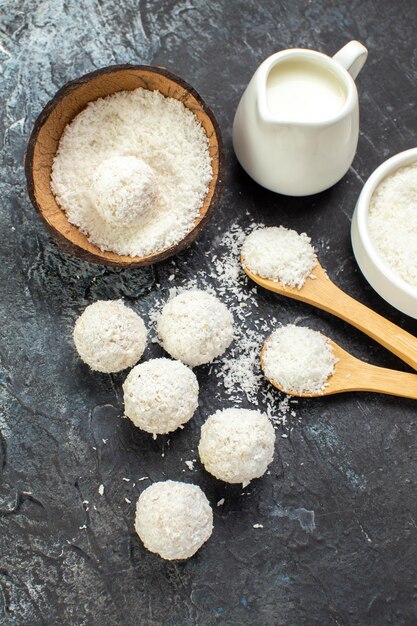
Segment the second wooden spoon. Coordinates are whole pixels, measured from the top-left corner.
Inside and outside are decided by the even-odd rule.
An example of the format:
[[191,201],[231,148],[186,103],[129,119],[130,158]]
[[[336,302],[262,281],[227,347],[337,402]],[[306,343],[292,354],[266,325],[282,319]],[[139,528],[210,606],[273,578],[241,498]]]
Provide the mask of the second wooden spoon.
[[307,278],[302,288],[292,288],[271,280],[265,279],[253,273],[247,268],[242,259],[242,265],[245,272],[253,281],[269,291],[311,304],[340,318],[363,332],[382,345],[412,367],[417,370],[417,338],[402,329],[345,293],[330,280],[322,266],[318,263],[312,273],[314,277]]
[[[334,374],[328,379],[328,383],[321,392],[309,393],[302,393],[289,389],[283,389],[272,379],[267,377],[270,383],[278,389],[290,395],[304,397],[316,397],[354,391],[366,391],[417,399],[417,374],[406,373],[375,366],[362,361],[353,356],[329,339],[335,356],[339,359],[335,366]],[[261,350],[261,366],[264,371],[264,353],[268,339]]]

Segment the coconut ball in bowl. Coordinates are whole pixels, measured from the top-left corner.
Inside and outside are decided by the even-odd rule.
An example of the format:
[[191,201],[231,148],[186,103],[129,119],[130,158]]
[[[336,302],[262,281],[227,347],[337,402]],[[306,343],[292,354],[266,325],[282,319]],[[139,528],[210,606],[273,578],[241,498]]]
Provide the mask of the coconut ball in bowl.
[[126,226],[138,224],[145,220],[155,207],[158,199],[158,183],[154,170],[142,159],[132,156],[113,156],[102,161],[94,171],[92,182],[91,197],[94,206],[99,214],[107,222],[119,226]]
[[192,367],[208,363],[224,353],[233,340],[233,316],[224,304],[213,295],[205,291],[199,290],[190,290],[181,293],[169,301],[164,307],[157,324],[157,331],[163,348],[173,357]]
[[136,511],[135,530],[148,550],[159,555],[164,559],[168,560],[187,559],[194,555],[197,551],[211,536],[213,527],[213,514],[209,503],[203,491],[196,485],[168,480],[155,483],[143,491],[138,500]]
[[206,470],[217,478],[229,483],[242,483],[243,487],[247,486],[251,480],[262,476],[273,459],[275,446],[275,431],[267,416],[254,410],[230,408],[218,411],[207,419],[201,429],[201,436],[198,448],[200,458]]
[[165,358],[157,358],[138,365],[130,371],[123,385],[125,409],[126,414],[136,426],[147,432],[154,434],[166,434],[175,430],[190,420],[198,406],[199,385],[196,377],[192,370],[180,362]]
[[143,320],[131,309],[124,304],[122,300],[115,301],[98,301],[88,306],[77,320],[74,327],[73,336],[76,349],[81,359],[93,370],[105,373],[113,373],[121,371],[136,364],[141,357],[146,347],[147,332]]

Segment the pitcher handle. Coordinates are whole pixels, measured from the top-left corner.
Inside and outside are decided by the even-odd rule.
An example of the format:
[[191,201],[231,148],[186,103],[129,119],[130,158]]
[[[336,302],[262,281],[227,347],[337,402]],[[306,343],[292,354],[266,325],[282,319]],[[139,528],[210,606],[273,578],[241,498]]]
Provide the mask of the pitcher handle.
[[355,40],[352,40],[342,48],[333,56],[333,60],[340,64],[343,68],[347,70],[354,80],[355,80],[366,61],[368,54],[367,48],[359,42]]

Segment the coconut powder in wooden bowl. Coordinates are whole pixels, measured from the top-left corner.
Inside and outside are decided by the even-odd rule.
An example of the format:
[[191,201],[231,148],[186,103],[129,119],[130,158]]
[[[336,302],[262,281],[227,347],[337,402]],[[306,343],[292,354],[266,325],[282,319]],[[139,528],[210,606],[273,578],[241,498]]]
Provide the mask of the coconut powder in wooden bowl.
[[164,249],[181,240],[193,227],[213,175],[207,135],[197,117],[177,99],[163,96],[160,92],[139,88],[132,91],[121,91],[92,102],[67,125],[61,138],[52,168],[51,185],[57,201],[65,212],[69,221],[80,229],[101,250],[134,257],[142,257]]

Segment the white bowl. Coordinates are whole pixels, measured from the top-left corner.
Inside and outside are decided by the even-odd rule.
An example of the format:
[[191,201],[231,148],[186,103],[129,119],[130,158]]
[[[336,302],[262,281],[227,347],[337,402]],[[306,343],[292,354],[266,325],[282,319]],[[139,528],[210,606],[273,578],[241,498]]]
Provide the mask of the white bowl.
[[357,262],[363,274],[369,283],[379,295],[395,308],[417,320],[417,288],[407,283],[392,270],[380,256],[369,235],[368,222],[368,213],[370,201],[373,193],[376,188],[383,179],[401,167],[414,163],[417,159],[417,147],[400,153],[392,157],[380,165],[367,180],[358,199],[352,219],[351,230],[351,237],[354,254]]

